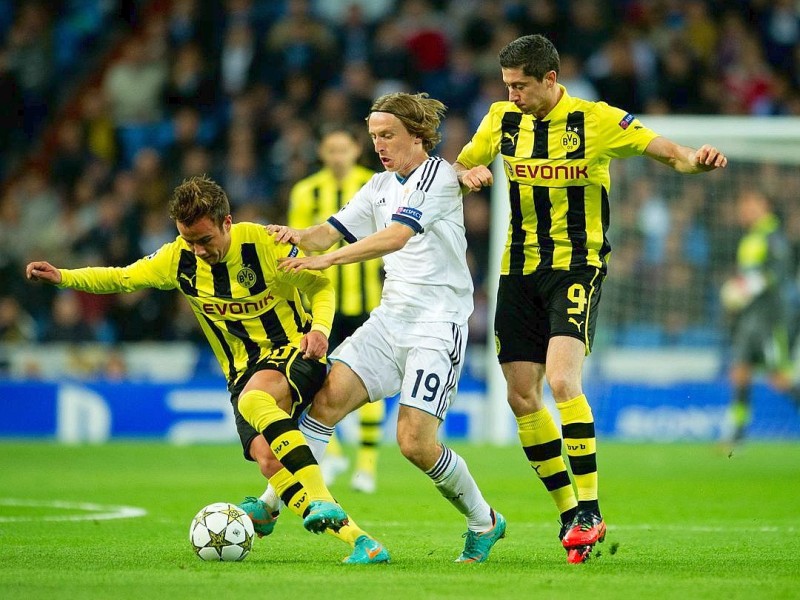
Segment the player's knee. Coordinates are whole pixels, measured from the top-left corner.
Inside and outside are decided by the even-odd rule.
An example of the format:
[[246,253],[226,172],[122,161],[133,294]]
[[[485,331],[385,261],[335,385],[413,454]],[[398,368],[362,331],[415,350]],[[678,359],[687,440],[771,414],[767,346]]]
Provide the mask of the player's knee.
[[340,421],[348,414],[358,406],[355,402],[357,394],[350,391],[346,386],[340,386],[332,379],[328,379],[318,393],[314,397],[310,411],[310,415],[317,420],[329,426],[333,426]]
[[580,381],[576,382],[572,377],[563,374],[557,373],[548,378],[548,383],[554,398],[558,402],[567,401],[581,394]]
[[435,462],[435,458],[431,460],[437,445],[429,442],[412,433],[403,433],[398,430],[397,440],[401,453],[407,460],[422,470],[428,470]]
[[329,390],[324,387],[320,391],[314,398],[309,414],[316,420],[331,427],[337,424],[345,415],[337,402],[336,396],[329,393]]
[[240,395],[238,402],[238,410],[245,420],[251,423],[254,416],[255,411],[264,403],[266,394],[257,390],[251,390]]

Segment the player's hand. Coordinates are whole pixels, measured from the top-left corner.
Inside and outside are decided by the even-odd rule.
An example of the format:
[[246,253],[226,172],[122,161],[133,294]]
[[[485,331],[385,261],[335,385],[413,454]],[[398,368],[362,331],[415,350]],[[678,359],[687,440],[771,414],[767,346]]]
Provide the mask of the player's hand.
[[719,168],[724,168],[727,164],[727,157],[717,149],[709,144],[705,144],[699,148],[694,152],[693,161],[696,168],[700,171],[710,171]]
[[292,272],[299,272],[305,270],[323,270],[331,266],[331,260],[325,255],[315,255],[304,257],[284,257],[278,259],[278,268],[283,271]]
[[269,225],[264,226],[268,233],[272,234],[276,241],[282,243],[288,243],[296,245],[300,242],[301,238],[300,231],[284,225],[269,224]]
[[315,360],[324,357],[328,349],[328,339],[321,331],[312,330],[301,339],[300,346],[300,350],[304,352],[303,358]]
[[61,271],[49,263],[44,261],[36,261],[29,263],[26,267],[26,276],[28,280],[35,281],[42,281],[56,285],[60,284],[62,281]]
[[458,175],[458,179],[462,186],[470,191],[478,191],[493,184],[493,176],[490,169],[482,164],[466,171],[461,171]]

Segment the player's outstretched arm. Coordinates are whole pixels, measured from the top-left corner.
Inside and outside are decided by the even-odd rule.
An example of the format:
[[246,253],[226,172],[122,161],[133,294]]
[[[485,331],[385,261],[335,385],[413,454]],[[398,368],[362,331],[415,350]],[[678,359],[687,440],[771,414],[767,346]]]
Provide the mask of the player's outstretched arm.
[[282,243],[289,243],[297,246],[305,252],[320,251],[326,250],[343,238],[341,233],[328,223],[323,223],[304,229],[297,229],[282,225],[269,224],[265,227],[268,232],[273,235],[276,241]]
[[36,261],[29,263],[26,267],[26,278],[31,281],[41,281],[56,285],[59,285],[62,281],[62,276],[60,270],[49,263],[45,261]]
[[290,257],[278,259],[278,268],[285,271],[297,272],[308,269],[323,270],[333,265],[350,264],[378,258],[401,249],[415,233],[411,228],[403,224],[394,222],[384,229],[368,236],[354,243],[338,249],[330,253],[306,257]]
[[660,135],[652,140],[645,150],[645,155],[669,166],[679,172],[689,174],[700,173],[726,167],[727,163],[727,158],[723,153],[713,146],[706,144],[696,150],[676,143]]

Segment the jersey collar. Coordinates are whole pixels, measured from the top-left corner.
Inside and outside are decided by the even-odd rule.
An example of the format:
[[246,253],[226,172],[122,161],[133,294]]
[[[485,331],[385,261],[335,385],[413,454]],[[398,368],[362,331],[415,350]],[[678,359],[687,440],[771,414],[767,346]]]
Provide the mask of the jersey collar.
[[543,120],[546,121],[553,121],[565,117],[569,111],[570,97],[565,87],[559,83],[558,85],[562,92],[561,97],[557,103],[546,116]]

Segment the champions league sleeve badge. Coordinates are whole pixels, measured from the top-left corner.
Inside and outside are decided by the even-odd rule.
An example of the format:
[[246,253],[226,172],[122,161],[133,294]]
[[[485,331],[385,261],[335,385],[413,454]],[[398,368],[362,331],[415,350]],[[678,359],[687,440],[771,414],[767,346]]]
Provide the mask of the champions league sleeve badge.
[[423,203],[425,199],[425,193],[421,190],[415,190],[409,195],[406,203],[408,207],[412,208],[416,208],[420,207]]

